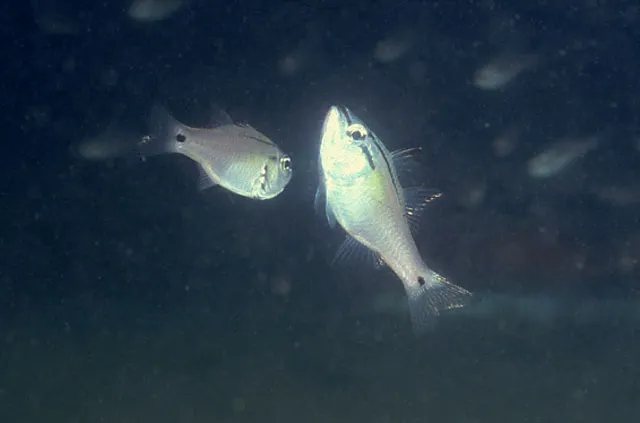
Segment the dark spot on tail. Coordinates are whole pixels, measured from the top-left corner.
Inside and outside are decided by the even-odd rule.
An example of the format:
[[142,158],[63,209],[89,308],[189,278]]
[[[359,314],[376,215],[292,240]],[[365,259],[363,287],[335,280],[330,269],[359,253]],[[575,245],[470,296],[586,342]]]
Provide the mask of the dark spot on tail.
[[423,277],[421,276],[419,276],[418,279],[418,283],[420,286],[424,286],[426,282],[425,281]]
[[175,137],[176,141],[180,143],[182,143],[186,141],[186,137],[185,135],[181,133],[177,133]]

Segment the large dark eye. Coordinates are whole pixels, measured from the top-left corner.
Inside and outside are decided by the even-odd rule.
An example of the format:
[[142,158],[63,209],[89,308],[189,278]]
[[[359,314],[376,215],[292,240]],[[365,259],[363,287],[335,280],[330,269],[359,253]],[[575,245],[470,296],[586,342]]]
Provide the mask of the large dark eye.
[[346,130],[347,135],[354,141],[362,141],[366,139],[367,135],[367,131],[365,127],[363,125],[359,124],[351,124]]
[[292,168],[292,161],[290,157],[288,156],[283,156],[280,160],[281,165],[284,170],[291,170]]
[[362,140],[365,138],[365,134],[359,131],[354,131],[351,135],[354,140]]
[[181,133],[177,133],[175,137],[175,140],[180,143],[182,143],[186,141],[186,137],[185,135]]

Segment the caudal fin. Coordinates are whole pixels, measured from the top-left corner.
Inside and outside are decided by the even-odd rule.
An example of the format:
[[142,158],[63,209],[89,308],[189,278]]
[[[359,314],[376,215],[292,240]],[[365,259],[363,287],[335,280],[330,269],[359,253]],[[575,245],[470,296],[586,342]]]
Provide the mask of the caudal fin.
[[177,144],[186,140],[183,127],[163,106],[156,104],[151,109],[148,120],[149,130],[149,134],[143,137],[138,146],[139,154],[143,156],[149,156],[167,153],[175,152]]
[[424,276],[419,277],[415,283],[405,285],[408,298],[409,307],[414,333],[420,335],[433,328],[435,321],[435,317],[439,315],[441,311],[465,306],[469,301],[472,294],[467,290],[448,281],[442,276],[428,268]]

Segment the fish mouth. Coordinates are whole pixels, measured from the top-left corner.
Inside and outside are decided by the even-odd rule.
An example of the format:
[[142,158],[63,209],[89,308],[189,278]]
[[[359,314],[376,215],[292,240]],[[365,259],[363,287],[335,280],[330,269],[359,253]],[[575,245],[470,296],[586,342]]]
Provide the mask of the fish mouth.
[[351,119],[351,113],[345,106],[339,105],[332,105],[327,113],[323,124],[322,137],[322,142],[339,139],[341,134],[344,134],[346,129],[350,123]]

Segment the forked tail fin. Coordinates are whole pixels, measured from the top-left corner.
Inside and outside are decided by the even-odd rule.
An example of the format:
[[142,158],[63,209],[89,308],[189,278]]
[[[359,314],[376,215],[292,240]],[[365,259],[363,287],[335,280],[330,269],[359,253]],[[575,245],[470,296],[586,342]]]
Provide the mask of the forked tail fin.
[[469,291],[448,281],[442,276],[432,270],[427,268],[423,275],[419,276],[416,281],[412,281],[412,283],[405,283],[405,287],[407,294],[410,314],[414,333],[420,335],[433,328],[435,322],[435,318],[444,310],[463,307],[468,303],[472,295]]

